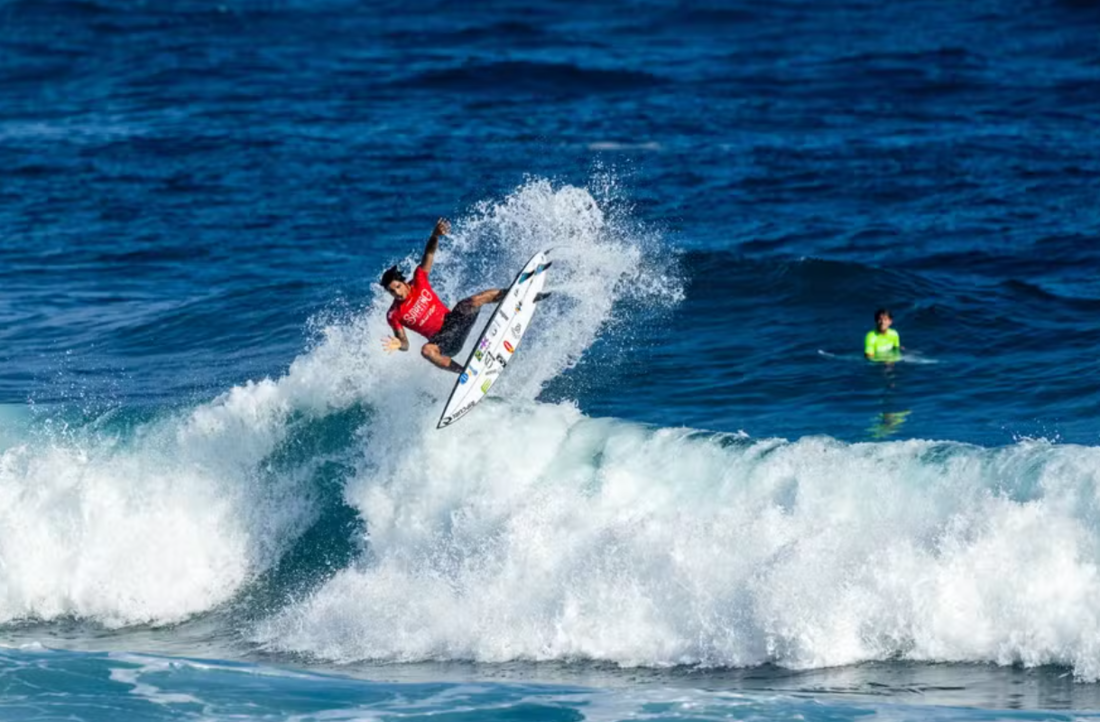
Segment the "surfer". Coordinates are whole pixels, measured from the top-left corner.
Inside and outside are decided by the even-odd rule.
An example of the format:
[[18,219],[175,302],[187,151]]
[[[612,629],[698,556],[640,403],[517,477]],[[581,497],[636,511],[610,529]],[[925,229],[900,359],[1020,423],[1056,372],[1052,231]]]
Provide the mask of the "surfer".
[[875,313],[875,322],[876,328],[868,332],[865,337],[865,355],[867,359],[878,361],[896,361],[900,356],[901,345],[898,332],[890,328],[892,324],[892,315],[888,309],[878,309]]
[[483,291],[460,301],[449,311],[428,282],[440,236],[449,234],[450,222],[441,218],[437,223],[427,243],[419,264],[414,270],[412,282],[408,282],[397,266],[392,266],[381,276],[380,285],[395,299],[387,314],[387,320],[395,335],[383,339],[383,348],[388,353],[398,350],[408,351],[409,344],[405,329],[413,330],[429,340],[420,350],[423,357],[440,368],[461,374],[464,368],[451,357],[460,351],[483,305],[499,302],[506,292],[496,288]]

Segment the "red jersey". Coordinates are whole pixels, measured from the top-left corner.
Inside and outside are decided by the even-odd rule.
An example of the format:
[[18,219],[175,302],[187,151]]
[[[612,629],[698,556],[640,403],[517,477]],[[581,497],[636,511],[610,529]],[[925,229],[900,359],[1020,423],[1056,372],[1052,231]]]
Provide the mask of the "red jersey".
[[395,332],[404,326],[430,339],[439,331],[449,310],[441,301],[432,288],[427,275],[419,265],[414,272],[409,295],[404,301],[394,301],[387,315],[387,320]]

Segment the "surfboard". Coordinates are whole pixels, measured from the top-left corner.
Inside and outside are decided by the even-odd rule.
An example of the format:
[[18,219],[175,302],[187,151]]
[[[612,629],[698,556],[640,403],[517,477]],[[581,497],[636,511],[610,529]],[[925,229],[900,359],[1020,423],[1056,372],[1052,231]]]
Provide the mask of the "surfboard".
[[[875,362],[904,363],[922,365],[940,364],[939,360],[924,356],[918,351],[908,350],[900,353],[895,357],[887,357],[874,359]],[[817,350],[818,355],[833,360],[864,363],[868,361],[864,355],[859,353],[847,354],[839,354],[820,349]]]
[[518,274],[480,335],[464,366],[464,371],[458,378],[438,423],[437,430],[449,426],[464,416],[484,398],[511,360],[528,328],[537,306],[535,298],[542,291],[551,262],[548,258],[548,250],[535,254]]

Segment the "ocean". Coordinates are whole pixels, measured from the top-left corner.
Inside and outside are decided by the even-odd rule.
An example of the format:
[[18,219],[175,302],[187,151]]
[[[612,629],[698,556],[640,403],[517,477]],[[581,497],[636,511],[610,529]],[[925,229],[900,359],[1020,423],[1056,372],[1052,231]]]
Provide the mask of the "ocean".
[[[297,0],[4,0],[0,15],[0,718],[16,720],[852,720],[1080,720],[1100,717],[1100,213],[1100,3],[1083,0],[859,0],[503,2]],[[389,299],[376,281],[395,262],[410,273],[439,217],[452,219],[431,276],[445,302],[508,283],[533,252],[552,248],[546,300],[491,396],[452,428],[434,428],[454,379],[411,353],[383,353]],[[890,308],[905,351],[897,364],[867,362],[862,345],[878,307]]]

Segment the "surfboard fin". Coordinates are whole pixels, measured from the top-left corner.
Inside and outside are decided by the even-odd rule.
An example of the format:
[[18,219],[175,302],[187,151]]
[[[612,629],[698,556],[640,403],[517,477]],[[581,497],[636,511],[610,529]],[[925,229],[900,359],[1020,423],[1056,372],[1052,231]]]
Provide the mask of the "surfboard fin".
[[552,266],[553,261],[547,261],[546,263],[538,265],[533,271],[522,272],[516,282],[521,284],[524,283],[532,277],[543,272]]
[[534,303],[538,303],[543,300],[552,295],[552,292],[539,292],[534,298]]

